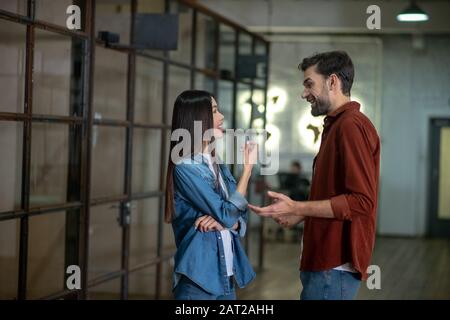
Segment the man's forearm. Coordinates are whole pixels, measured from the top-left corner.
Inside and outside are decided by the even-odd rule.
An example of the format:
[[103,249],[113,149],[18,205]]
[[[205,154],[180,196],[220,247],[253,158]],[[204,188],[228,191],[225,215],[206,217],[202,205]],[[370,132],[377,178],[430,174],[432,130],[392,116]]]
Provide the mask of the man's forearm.
[[322,200],[318,201],[313,201],[295,202],[295,214],[299,216],[304,216],[322,218],[335,218],[334,213],[333,213],[330,200]]

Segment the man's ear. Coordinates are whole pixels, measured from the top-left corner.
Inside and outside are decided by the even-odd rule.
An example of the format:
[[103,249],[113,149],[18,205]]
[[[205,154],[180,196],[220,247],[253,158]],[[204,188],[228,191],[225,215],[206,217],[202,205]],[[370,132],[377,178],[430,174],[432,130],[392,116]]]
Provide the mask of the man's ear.
[[332,91],[335,89],[340,90],[340,86],[339,79],[336,74],[334,74],[334,73],[330,75],[328,79],[330,81],[329,84],[329,90]]

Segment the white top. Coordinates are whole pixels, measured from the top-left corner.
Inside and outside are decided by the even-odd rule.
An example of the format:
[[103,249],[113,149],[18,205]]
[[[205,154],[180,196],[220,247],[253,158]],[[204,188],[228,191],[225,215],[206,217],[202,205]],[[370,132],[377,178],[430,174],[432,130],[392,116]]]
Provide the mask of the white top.
[[[233,276],[233,253],[231,237],[230,231],[227,229],[225,229],[221,231],[220,230],[221,236],[219,239],[221,238],[223,243],[225,259],[226,267],[228,276]],[[211,155],[206,153],[202,154],[214,176],[216,175],[213,165]],[[219,170],[218,174],[219,178],[219,183],[227,198],[229,197],[229,194],[223,179]]]
[[352,263],[348,262],[349,263],[346,263],[340,266],[334,268],[334,270],[338,270],[345,271],[353,273],[358,273],[358,271],[356,271],[353,267]]

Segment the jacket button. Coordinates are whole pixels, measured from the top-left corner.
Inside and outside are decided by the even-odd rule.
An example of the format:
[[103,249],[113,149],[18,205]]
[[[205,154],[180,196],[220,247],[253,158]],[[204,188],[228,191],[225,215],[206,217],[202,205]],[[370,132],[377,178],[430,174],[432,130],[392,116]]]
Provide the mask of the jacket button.
[[220,240],[221,238],[219,235],[218,239]]

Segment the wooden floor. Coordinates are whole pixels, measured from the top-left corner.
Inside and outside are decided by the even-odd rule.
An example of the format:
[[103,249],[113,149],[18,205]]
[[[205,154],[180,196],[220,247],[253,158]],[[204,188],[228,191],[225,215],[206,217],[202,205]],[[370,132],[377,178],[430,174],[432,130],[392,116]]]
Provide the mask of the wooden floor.
[[[450,299],[450,239],[389,238],[382,237],[377,239],[371,264],[378,265],[381,270],[381,290],[369,290],[364,282],[356,299]],[[299,279],[298,260],[300,247],[298,243],[272,242],[266,244],[265,266],[263,271],[257,271],[257,277],[248,287],[237,292],[238,299],[281,299],[294,300],[299,299],[301,284]]]

